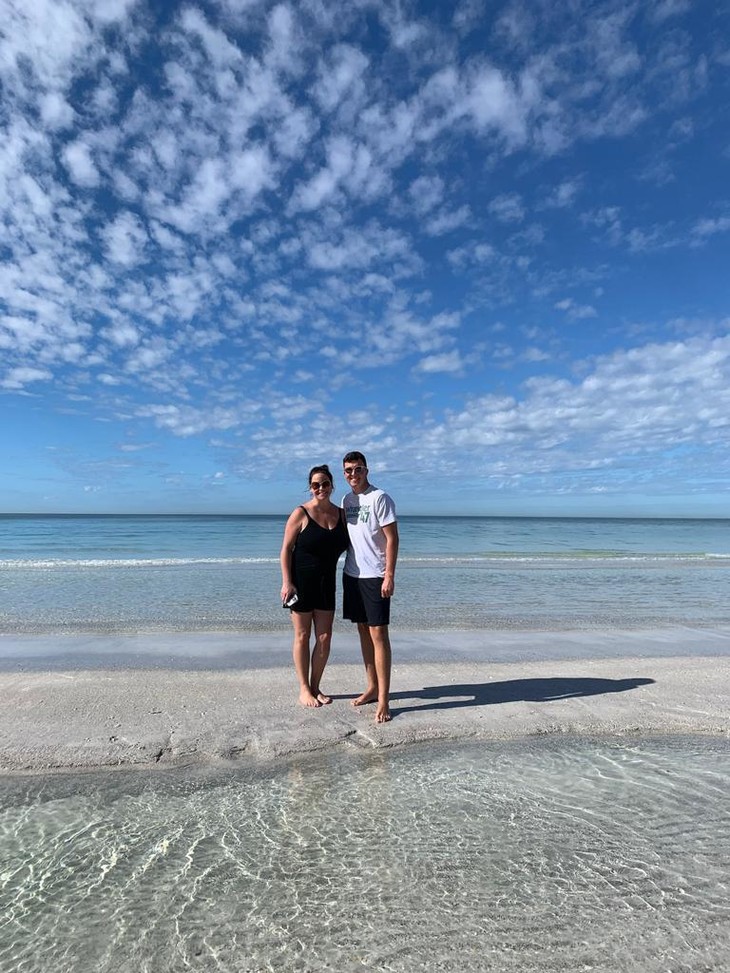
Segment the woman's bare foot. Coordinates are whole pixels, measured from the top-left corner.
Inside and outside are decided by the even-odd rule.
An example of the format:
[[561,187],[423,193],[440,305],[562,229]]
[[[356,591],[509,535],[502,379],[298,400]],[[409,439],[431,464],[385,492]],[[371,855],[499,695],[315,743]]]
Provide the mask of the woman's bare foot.
[[366,690],[365,692],[355,699],[351,701],[351,705],[357,707],[368,703],[375,702],[378,698],[378,690],[376,686],[375,688]]
[[312,693],[308,688],[304,687],[300,690],[299,699],[299,703],[305,707],[316,708],[321,706],[323,704]]
[[332,703],[332,698],[319,690],[312,689],[312,693],[321,704],[326,705]]
[[384,723],[391,720],[391,715],[388,704],[386,703],[381,705],[379,704],[376,711],[375,720],[376,723]]

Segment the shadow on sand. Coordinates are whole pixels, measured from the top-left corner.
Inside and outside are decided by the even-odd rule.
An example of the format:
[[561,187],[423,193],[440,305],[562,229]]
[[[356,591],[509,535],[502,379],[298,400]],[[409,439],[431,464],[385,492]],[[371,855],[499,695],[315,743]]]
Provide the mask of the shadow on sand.
[[[644,678],[615,679],[578,677],[557,677],[553,678],[527,678],[488,683],[452,684],[422,688],[424,689],[391,693],[391,708],[393,716],[411,712],[489,705],[519,701],[546,702],[557,700],[630,691],[636,688],[654,683],[654,679]],[[423,705],[397,706],[397,700],[408,700],[419,699],[431,701]]]

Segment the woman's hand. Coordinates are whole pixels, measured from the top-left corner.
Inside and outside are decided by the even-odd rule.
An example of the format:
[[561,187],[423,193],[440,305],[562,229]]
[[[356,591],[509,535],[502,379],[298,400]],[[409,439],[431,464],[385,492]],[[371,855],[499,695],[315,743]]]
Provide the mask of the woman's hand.
[[282,585],[281,592],[281,599],[283,604],[290,600],[293,596],[293,595],[297,593],[296,589],[293,585],[289,584],[290,585]]

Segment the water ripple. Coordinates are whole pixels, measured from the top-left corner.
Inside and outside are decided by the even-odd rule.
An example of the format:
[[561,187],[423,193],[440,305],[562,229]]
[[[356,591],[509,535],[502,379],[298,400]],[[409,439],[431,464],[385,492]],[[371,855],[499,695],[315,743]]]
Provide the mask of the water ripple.
[[235,971],[380,970],[401,973],[414,970],[595,971],[718,971],[730,964],[730,910],[727,881],[730,858],[730,761],[727,741],[696,739],[592,742],[560,740],[500,745],[433,746],[398,752],[332,754],[258,769],[4,780],[0,795],[0,968],[28,971],[166,971],[215,969]]

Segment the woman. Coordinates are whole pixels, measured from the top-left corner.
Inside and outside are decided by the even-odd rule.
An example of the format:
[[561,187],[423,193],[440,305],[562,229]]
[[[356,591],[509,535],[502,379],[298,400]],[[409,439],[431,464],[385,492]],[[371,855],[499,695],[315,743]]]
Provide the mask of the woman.
[[[300,686],[299,701],[303,706],[318,707],[333,701],[320,690],[320,683],[329,655],[335,607],[336,569],[337,560],[348,545],[348,536],[341,509],[330,501],[334,483],[328,465],[318,465],[310,470],[308,481],[312,499],[292,512],[286,524],[280,558],[282,574],[281,598],[284,605],[290,609],[294,632],[293,659]],[[313,623],[315,634],[315,644],[310,658],[310,638]]]

